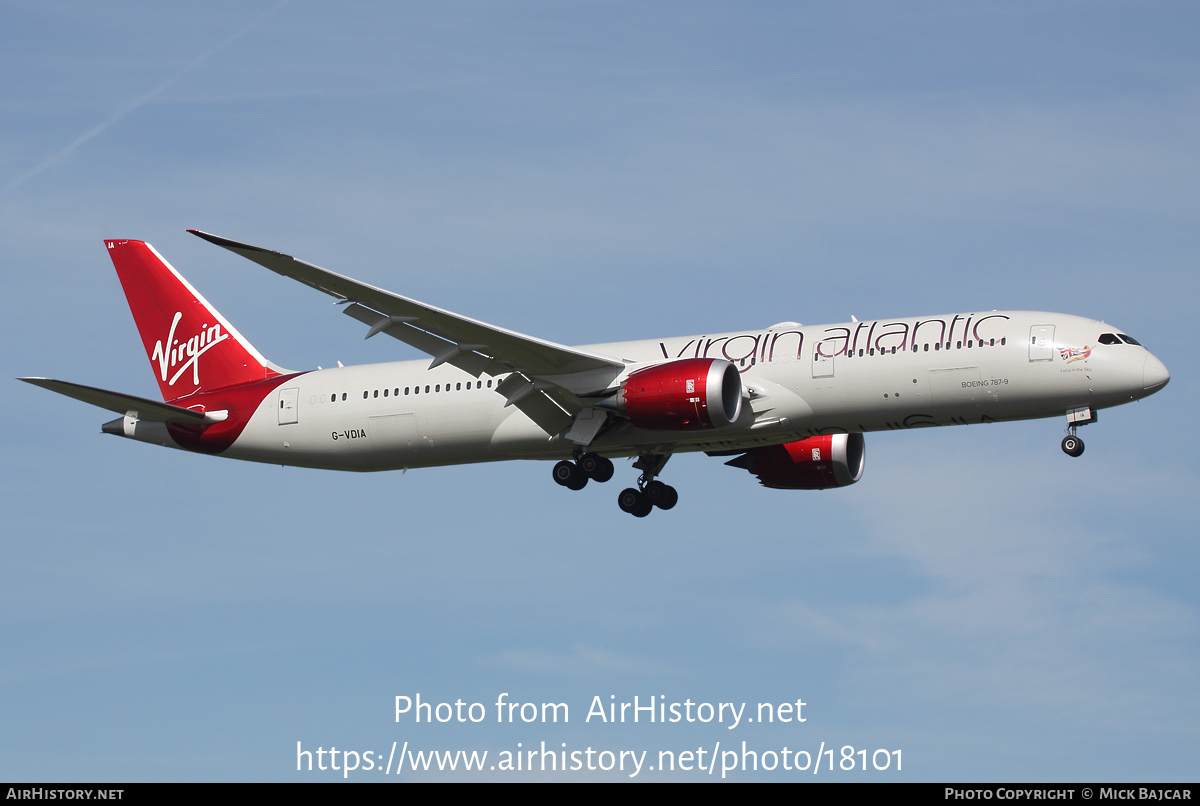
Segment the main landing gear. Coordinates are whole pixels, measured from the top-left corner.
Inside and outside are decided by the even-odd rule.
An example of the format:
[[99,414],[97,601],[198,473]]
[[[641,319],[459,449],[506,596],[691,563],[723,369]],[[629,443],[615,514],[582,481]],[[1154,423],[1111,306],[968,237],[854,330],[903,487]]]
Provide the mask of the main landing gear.
[[554,480],[559,484],[573,490],[581,490],[590,479],[600,483],[606,482],[611,479],[614,473],[614,464],[608,459],[595,453],[584,453],[580,451],[575,461],[564,460],[557,463],[553,469]]
[[622,510],[640,518],[648,515],[655,506],[665,510],[673,508],[678,500],[678,493],[674,488],[658,480],[653,480],[646,484],[641,489],[627,488],[621,492],[618,498],[618,505]]
[[643,471],[637,482],[637,488],[625,488],[618,497],[618,505],[622,510],[640,518],[647,516],[654,507],[666,510],[673,508],[678,500],[678,493],[674,488],[654,478],[662,469],[671,455],[661,455],[647,454],[640,456],[634,467]]
[[[618,495],[618,505],[622,510],[640,518],[648,515],[654,507],[666,510],[674,507],[679,499],[676,489],[656,479],[669,458],[670,454],[643,454],[633,466],[642,471],[635,488],[626,488]],[[590,480],[603,483],[611,479],[614,473],[613,463],[609,459],[594,453],[589,453],[580,448],[575,451],[575,459],[559,461],[554,467],[552,473],[556,483],[573,490],[582,490]]]

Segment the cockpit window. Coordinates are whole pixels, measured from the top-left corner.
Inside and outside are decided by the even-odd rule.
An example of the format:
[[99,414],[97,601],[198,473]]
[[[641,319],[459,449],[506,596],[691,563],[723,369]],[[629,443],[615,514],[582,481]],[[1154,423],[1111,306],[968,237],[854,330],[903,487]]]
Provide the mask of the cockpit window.
[[1101,344],[1107,345],[1120,344],[1121,342],[1115,334],[1109,333],[1099,335],[1098,342]]
[[1131,337],[1125,334],[1118,334],[1122,340],[1128,344],[1136,346],[1141,346],[1140,343]]

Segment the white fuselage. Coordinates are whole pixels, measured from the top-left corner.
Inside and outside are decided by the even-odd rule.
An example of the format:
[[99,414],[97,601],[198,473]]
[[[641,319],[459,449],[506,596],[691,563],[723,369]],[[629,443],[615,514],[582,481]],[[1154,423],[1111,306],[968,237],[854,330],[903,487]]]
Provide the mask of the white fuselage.
[[[611,456],[708,450],[725,451],[788,442],[819,434],[876,431],[1057,416],[1079,407],[1101,409],[1143,397],[1160,387],[1166,368],[1144,348],[1127,344],[1096,344],[1099,336],[1117,329],[1083,317],[1035,312],[994,312],[813,326],[779,325],[764,330],[587,346],[587,350],[623,359],[631,371],[683,356],[730,359],[741,370],[745,404],[738,422],[721,429],[683,432],[639,429],[621,421],[600,434],[588,449]],[[367,471],[515,459],[553,459],[569,456],[575,444],[545,431],[494,391],[499,379],[477,378],[447,363],[430,370],[428,359],[318,370],[297,375],[265,397],[241,434],[222,455],[246,460],[322,468]]]

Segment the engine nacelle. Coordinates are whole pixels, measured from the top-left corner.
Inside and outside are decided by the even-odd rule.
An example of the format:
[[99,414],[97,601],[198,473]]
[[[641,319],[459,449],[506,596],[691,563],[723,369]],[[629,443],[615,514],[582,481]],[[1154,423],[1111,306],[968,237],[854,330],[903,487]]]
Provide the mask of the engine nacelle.
[[730,425],[740,417],[742,402],[742,385],[737,367],[727,360],[704,358],[700,359],[680,359],[633,372],[628,377],[617,394],[600,405],[613,409],[627,417],[633,425],[640,428],[666,430],[694,430],[720,428]]
[[848,486],[861,478],[865,464],[865,441],[861,432],[812,437],[792,443],[755,448],[725,464],[743,468],[756,475],[764,486],[777,489],[823,489]]

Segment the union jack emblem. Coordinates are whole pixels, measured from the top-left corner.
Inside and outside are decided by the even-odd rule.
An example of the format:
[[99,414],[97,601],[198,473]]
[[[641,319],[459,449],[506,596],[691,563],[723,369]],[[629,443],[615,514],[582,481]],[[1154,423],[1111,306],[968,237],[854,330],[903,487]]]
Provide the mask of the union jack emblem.
[[1075,361],[1086,359],[1091,355],[1092,348],[1085,345],[1083,348],[1065,347],[1059,349],[1060,355],[1066,363],[1071,363]]

